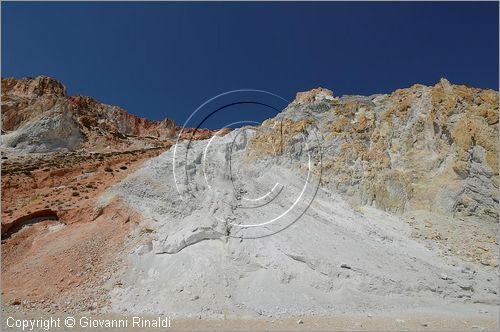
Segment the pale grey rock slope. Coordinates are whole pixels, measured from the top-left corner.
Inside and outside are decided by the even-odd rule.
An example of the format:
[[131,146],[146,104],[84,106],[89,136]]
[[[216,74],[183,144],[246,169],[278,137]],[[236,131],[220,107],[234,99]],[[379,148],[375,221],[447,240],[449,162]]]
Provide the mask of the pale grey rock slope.
[[[100,204],[105,205],[116,196],[142,214],[142,222],[132,231],[129,241],[142,244],[133,248],[120,277],[122,286],[111,290],[112,301],[109,310],[115,312],[162,313],[178,317],[222,317],[241,316],[358,313],[418,310],[436,313],[443,311],[476,313],[485,308],[494,313],[498,305],[498,271],[493,267],[459,259],[453,262],[442,254],[439,244],[422,242],[412,237],[413,228],[399,216],[369,205],[357,208],[344,199],[335,183],[321,181],[320,172],[331,172],[320,158],[325,149],[320,128],[314,129],[307,126],[285,127],[285,139],[272,139],[271,119],[259,128],[241,128],[221,137],[215,136],[210,140],[181,143],[158,157],[150,160],[103,196]],[[316,105],[312,118],[329,111],[327,106]],[[297,113],[288,109],[277,118],[295,117]],[[311,100],[329,103],[336,99],[313,96]],[[335,148],[334,139],[327,142],[326,150]],[[278,143],[268,148],[262,141]],[[346,167],[353,167],[357,161],[353,159]],[[398,193],[399,188],[397,183],[391,192]],[[292,120],[300,123],[302,114]]]
[[2,135],[2,145],[7,150],[11,149],[19,153],[42,153],[63,150],[75,150],[79,148],[84,139],[78,124],[69,111],[69,107],[67,103],[61,103],[56,105],[51,109],[43,113],[31,121],[25,123],[16,130],[6,134]]

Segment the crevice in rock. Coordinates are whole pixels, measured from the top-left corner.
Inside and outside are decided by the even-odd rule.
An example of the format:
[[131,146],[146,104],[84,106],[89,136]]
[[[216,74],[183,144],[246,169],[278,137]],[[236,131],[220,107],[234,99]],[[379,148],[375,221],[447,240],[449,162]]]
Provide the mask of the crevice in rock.
[[213,240],[220,239],[224,234],[207,227],[200,227],[193,230],[191,234],[186,235],[174,234],[172,237],[168,238],[161,251],[157,252],[157,254],[176,254],[187,247],[198,243],[205,240]]
[[19,218],[15,220],[11,223],[2,225],[1,236],[2,240],[9,238],[14,234],[21,230],[24,226],[29,225],[35,224],[47,220],[60,220],[56,212],[50,209],[43,209],[26,215]]

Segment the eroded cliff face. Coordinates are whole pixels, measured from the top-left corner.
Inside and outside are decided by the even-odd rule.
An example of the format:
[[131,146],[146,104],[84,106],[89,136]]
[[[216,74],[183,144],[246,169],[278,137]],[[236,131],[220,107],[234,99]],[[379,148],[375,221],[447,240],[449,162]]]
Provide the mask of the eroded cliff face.
[[[2,171],[2,274],[4,303],[25,310],[79,312],[166,313],[186,317],[198,312],[207,317],[248,314],[276,315],[330,314],[332,310],[352,312],[392,309],[464,307],[464,312],[477,312],[477,303],[491,311],[498,307],[498,222],[498,92],[449,84],[445,79],[432,87],[417,85],[385,95],[335,97],[330,90],[320,88],[300,94],[282,113],[256,127],[239,128],[213,140],[190,142],[186,140],[212,138],[213,131],[188,129],[182,131],[177,149],[169,149],[170,122],[153,122],[131,116],[116,107],[101,104],[88,97],[67,97],[63,86],[50,79],[38,78],[21,83],[7,79],[3,88],[10,87],[2,100],[7,137],[23,134],[14,145],[22,150],[63,137],[66,142],[75,134],[55,131],[74,125],[81,140],[75,152],[20,155],[3,154]],[[60,116],[66,123],[43,127]],[[309,160],[315,177],[305,177]],[[255,289],[260,289],[268,297],[255,297]],[[261,223],[264,227],[244,227],[248,223]],[[94,152],[109,146],[116,151]],[[148,144],[166,144],[148,149]]]
[[[119,203],[111,209],[95,210],[100,195],[150,159],[169,149],[176,140],[180,130],[172,120],[152,121],[129,114],[119,107],[102,104],[91,97],[67,95],[65,87],[55,80],[47,77],[20,79],[2,78],[2,125],[1,210],[3,308],[10,304],[23,310],[35,308],[51,312],[63,310],[69,312],[92,310],[105,305],[108,291],[103,288],[103,280],[111,277],[120,264],[120,258],[135,213]],[[180,139],[208,139],[217,131],[186,128],[180,135]]]
[[258,133],[250,142],[249,158],[257,158],[275,153],[287,153],[296,149],[297,137],[313,127],[317,129],[322,138],[323,160],[322,182],[333,187],[356,204],[370,204],[387,211],[399,213],[410,210],[423,209],[457,217],[471,215],[494,221],[498,219],[498,170],[498,92],[451,84],[444,78],[434,86],[417,85],[388,94],[368,96],[352,96],[334,97],[332,92],[322,88],[298,94],[296,100],[289,105],[286,110],[275,118],[264,122]]
[[23,153],[38,152],[49,152],[59,150],[75,150],[81,148],[89,150],[129,150],[147,147],[155,147],[162,146],[164,141],[174,138],[177,132],[177,128],[174,120],[153,121],[131,115],[119,107],[103,104],[90,97],[82,96],[68,96],[65,88],[60,82],[48,77],[41,76],[34,78],[17,79],[13,78],[2,78],[2,131],[3,137],[2,142],[4,146]]
[[98,102],[94,98],[83,96],[74,96],[69,98],[70,103],[73,111],[80,123],[85,127],[89,129],[94,128],[98,128],[103,131],[108,132],[131,136],[138,136],[160,138],[173,138],[176,133],[176,126],[174,121],[170,119],[165,119],[162,121],[154,121],[132,115],[117,106],[106,105]]
[[[149,230],[134,237],[142,244],[128,256],[131,268],[122,270],[124,285],[111,293],[111,310],[129,313],[138,310],[142,312],[163,311],[186,317],[195,312],[212,318],[251,312],[274,316],[310,313],[328,315],[332,310],[354,312],[360,308],[359,299],[363,299],[362,310],[398,308],[447,308],[454,304],[474,307],[478,303],[497,305],[497,291],[492,289],[498,280],[497,214],[498,167],[494,161],[498,156],[498,104],[496,92],[451,85],[443,79],[434,88],[417,85],[388,95],[335,97],[331,91],[321,88],[302,93],[281,113],[259,126],[238,128],[226,136],[189,144],[185,142],[149,161],[131,175],[107,191],[100,202],[104,208],[117,199],[143,216],[138,226]],[[265,297],[255,297],[255,290],[261,290]]]

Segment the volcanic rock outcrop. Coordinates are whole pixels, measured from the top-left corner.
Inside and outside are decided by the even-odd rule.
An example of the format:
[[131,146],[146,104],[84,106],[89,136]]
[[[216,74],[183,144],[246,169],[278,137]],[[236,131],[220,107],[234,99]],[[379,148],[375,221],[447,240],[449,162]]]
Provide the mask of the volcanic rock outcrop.
[[257,135],[250,143],[249,153],[259,155],[282,151],[272,147],[281,144],[292,145],[294,136],[310,127],[316,127],[324,139],[322,181],[333,185],[335,189],[356,204],[368,204],[387,211],[399,213],[410,210],[422,209],[455,216],[474,216],[497,222],[499,214],[498,119],[498,92],[491,90],[483,90],[460,85],[452,85],[444,78],[433,87],[419,85],[382,95],[333,97],[331,91],[320,89],[298,94],[296,100],[274,119],[265,122]]
[[[331,90],[320,88],[300,94],[284,111],[259,126],[239,128],[223,136],[191,129],[184,130],[177,145],[167,139],[178,131],[171,122],[150,122],[127,115],[118,108],[101,104],[87,97],[67,97],[61,84],[39,77],[28,84],[7,80],[9,92],[2,102],[10,113],[5,114],[8,143],[25,151],[39,151],[61,147],[78,151],[8,157],[2,169],[2,222],[9,222],[2,240],[3,298],[13,305],[48,310],[165,314],[176,317],[300,316],[306,314],[412,312],[476,314],[480,311],[498,314],[498,138],[498,92],[451,84],[443,79],[434,86],[417,85],[388,94],[336,97]],[[75,135],[66,122],[65,142],[77,137],[74,147],[57,145],[56,138],[32,129],[38,136],[20,135],[27,126],[48,127],[43,120],[64,112],[82,137]],[[91,145],[104,149],[113,142],[112,149],[128,149],[141,144],[142,150],[89,153]],[[165,143],[164,147],[143,150],[149,141]]]
[[[166,150],[175,142],[180,130],[172,120],[152,121],[134,116],[115,106],[105,105],[89,97],[67,95],[65,87],[56,80],[44,76],[24,79],[2,78],[2,205],[1,217],[2,249],[2,304],[20,305],[25,309],[35,307],[45,310],[86,310],[90,307],[103,307],[107,292],[101,287],[103,276],[109,275],[118,262],[128,231],[128,223],[133,212],[120,205],[100,211],[94,211],[100,195],[144,162]],[[189,132],[189,139],[208,139],[216,132],[206,129],[186,128],[179,139],[184,139]]]
[[470,313],[482,305],[497,307],[498,247],[495,235],[498,230],[498,165],[498,92],[453,85],[442,79],[434,88],[418,85],[386,95],[334,97],[332,92],[321,88],[300,94],[283,112],[259,126],[240,128],[225,136],[197,142],[184,142],[148,162],[102,196],[100,203],[103,207],[118,199],[142,215],[137,222],[136,240],[140,243],[129,257],[121,279],[123,286],[112,291],[110,311],[167,313],[180,316],[299,315],[305,313],[327,315],[333,312],[356,312],[418,308],[431,311],[449,308]]
[[41,76],[34,78],[17,79],[13,78],[2,78],[2,143],[5,148],[10,148],[15,152],[27,153],[34,152],[48,152],[60,150],[76,150],[80,148],[93,151],[108,150],[132,150],[144,147],[156,147],[165,145],[164,142],[174,138],[178,130],[174,121],[170,119],[159,121],[149,120],[132,115],[117,106],[103,104],[90,97],[82,96],[68,96],[65,88],[60,82],[48,77]]

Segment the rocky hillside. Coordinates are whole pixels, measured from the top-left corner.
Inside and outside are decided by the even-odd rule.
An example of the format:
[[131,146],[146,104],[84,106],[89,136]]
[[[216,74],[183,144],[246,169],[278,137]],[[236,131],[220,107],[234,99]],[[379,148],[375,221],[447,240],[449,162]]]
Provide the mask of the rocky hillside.
[[[68,96],[65,88],[60,82],[48,77],[40,76],[35,78],[18,79],[14,78],[2,78],[2,98],[1,102],[2,116],[2,145],[9,151],[24,153],[35,152],[49,152],[59,150],[71,150],[84,149],[94,151],[120,151],[163,146],[177,135],[178,129],[173,120],[154,121],[131,115],[119,107],[103,104],[90,97],[82,96]],[[197,138],[205,138],[210,136],[211,132],[207,130],[200,130],[197,134]]]
[[[65,87],[55,80],[47,77],[19,79],[2,78],[2,119],[1,216],[3,288],[8,303],[20,306],[19,297],[30,308],[34,300],[46,310],[58,305],[50,294],[65,294],[65,309],[82,310],[100,301],[103,290],[95,287],[117,262],[117,253],[123,249],[123,240],[129,230],[126,223],[129,217],[121,209],[105,212],[96,216],[93,212],[100,195],[148,160],[170,148],[180,131],[172,120],[152,121],[134,116],[117,107],[100,103],[90,97],[67,95]],[[179,139],[207,139],[215,132],[205,129],[185,128]],[[64,259],[53,264],[38,264],[47,258],[47,253]],[[62,275],[56,276],[52,268],[59,268]],[[101,221],[94,222],[99,215]]]
[[[119,109],[97,103],[88,97],[67,97],[61,85],[41,77],[39,85],[18,85],[2,102],[18,112],[5,114],[8,144],[24,133],[15,148],[33,151],[62,144],[58,137],[75,137],[77,151],[9,156],[2,168],[2,288],[4,303],[22,312],[26,311],[163,314],[180,318],[299,317],[318,315],[349,314],[376,317],[389,313],[412,316],[448,314],[461,321],[476,322],[479,315],[498,322],[498,92],[451,84],[443,79],[434,86],[417,85],[388,94],[337,97],[329,90],[320,88],[299,94],[285,110],[258,126],[243,127],[211,139],[181,142],[173,148],[97,153],[88,153],[92,144],[103,147],[113,141],[115,149],[169,139],[168,122],[149,122],[122,113]],[[30,136],[29,125],[62,130],[51,136],[51,130],[38,131],[37,140]]]
[[[355,204],[368,204],[387,211],[399,213],[410,210],[424,209],[452,216],[473,216],[498,222],[499,200],[498,132],[499,110],[498,92],[451,84],[444,78],[434,86],[416,85],[384,95],[334,97],[330,90],[318,89],[298,94],[296,99],[279,116],[264,123],[259,133],[250,143],[249,154],[255,157],[274,153],[287,153],[297,143],[294,137],[312,127],[317,128],[323,140],[323,171],[321,177],[322,182],[331,186]],[[284,144],[284,149],[272,149],[277,144]]]
[[494,91],[457,86],[442,80],[434,87],[418,85],[386,95],[335,97],[331,91],[321,88],[300,94],[283,112],[255,127],[244,127],[209,141],[185,142],[151,160],[105,193],[99,203],[101,209],[109,208],[118,201],[138,212],[137,229],[126,269],[119,275],[122,286],[110,291],[110,309],[117,312],[166,313],[183,317],[240,317],[244,315],[279,316],[310,314],[328,315],[334,312],[359,313],[417,309],[428,312],[454,311],[469,314],[483,310],[492,312],[497,305],[498,261],[498,197],[498,94]]

